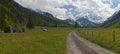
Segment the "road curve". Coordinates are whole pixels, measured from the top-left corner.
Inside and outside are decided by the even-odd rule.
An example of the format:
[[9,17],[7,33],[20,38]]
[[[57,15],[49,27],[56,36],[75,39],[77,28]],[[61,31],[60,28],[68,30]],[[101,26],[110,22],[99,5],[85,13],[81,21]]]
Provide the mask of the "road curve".
[[74,32],[72,32],[68,35],[67,39],[67,43],[66,44],[67,47],[66,52],[67,50],[66,54],[116,54],[106,49],[99,46],[98,45],[91,42],[79,36]]

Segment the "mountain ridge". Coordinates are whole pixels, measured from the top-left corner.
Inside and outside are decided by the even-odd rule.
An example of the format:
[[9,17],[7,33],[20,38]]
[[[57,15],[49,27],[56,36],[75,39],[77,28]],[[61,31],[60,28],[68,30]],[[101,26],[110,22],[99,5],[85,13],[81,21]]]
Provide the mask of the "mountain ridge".
[[105,27],[118,28],[120,28],[120,10],[116,12],[110,17],[109,17],[107,21],[106,20],[102,26]]
[[34,11],[30,9],[24,7],[19,4],[13,0],[1,0],[0,3],[0,29],[2,30],[5,26],[9,25],[16,26],[25,26],[29,18],[32,20],[35,26],[66,26],[70,25],[66,23],[61,20],[58,19],[54,17],[50,14],[46,15],[48,14],[41,14]]

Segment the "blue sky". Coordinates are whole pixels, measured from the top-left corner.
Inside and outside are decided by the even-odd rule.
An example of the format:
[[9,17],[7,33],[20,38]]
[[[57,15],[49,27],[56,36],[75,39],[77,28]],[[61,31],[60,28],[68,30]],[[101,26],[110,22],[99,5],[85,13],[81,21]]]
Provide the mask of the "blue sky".
[[108,4],[110,4],[111,8],[115,8],[120,4],[120,0],[103,0],[103,3]]
[[[66,19],[70,18],[72,19],[76,19],[78,17],[84,16],[88,16],[93,15],[94,17],[94,15],[101,18],[99,19],[101,20],[96,21],[98,22],[102,22],[104,21],[109,17],[116,11],[119,10],[120,5],[118,4],[120,4],[120,0],[14,0],[23,6],[26,7],[32,8],[34,10],[39,9],[45,12],[48,12],[52,14],[56,17],[63,20]],[[92,19],[91,20],[92,22]]]

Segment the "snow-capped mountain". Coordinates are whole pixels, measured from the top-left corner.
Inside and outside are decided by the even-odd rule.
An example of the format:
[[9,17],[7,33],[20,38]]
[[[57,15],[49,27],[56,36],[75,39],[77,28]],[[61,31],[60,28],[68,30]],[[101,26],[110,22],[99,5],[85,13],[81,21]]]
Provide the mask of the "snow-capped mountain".
[[92,22],[97,23],[103,23],[105,21],[101,18],[103,17],[98,16],[97,14],[88,12],[88,14],[86,15],[81,15],[76,17],[76,20],[81,18],[85,18]]
[[74,25],[75,21],[73,19],[70,18],[65,20],[63,21],[72,25]]
[[65,22],[68,22],[70,24],[74,24],[76,20],[80,26],[87,27],[93,27],[101,25],[103,22],[101,21],[103,21],[101,17],[93,13],[89,12],[88,11],[89,14],[84,15],[80,15],[75,18],[75,20],[74,20],[71,18],[65,20]]
[[78,22],[80,26],[85,27],[94,27],[100,25],[91,21],[86,18],[82,17],[83,18],[80,18],[76,21]]
[[80,26],[83,27],[95,27],[100,25],[103,24],[96,21],[101,19],[100,18],[96,19],[98,16],[94,17],[96,16],[92,17],[94,16],[80,16],[82,17],[77,17],[76,20],[74,20],[70,18],[71,19],[67,19],[64,21],[70,24],[74,25],[75,21],[77,21]]

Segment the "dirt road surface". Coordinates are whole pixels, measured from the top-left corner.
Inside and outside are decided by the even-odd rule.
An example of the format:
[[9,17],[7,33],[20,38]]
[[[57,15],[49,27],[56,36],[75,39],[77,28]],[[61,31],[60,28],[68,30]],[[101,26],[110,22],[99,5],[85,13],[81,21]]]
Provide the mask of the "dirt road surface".
[[68,36],[67,38],[67,42],[66,47],[67,45],[67,49],[66,52],[67,50],[66,54],[115,54],[115,53],[108,50],[104,48],[99,46],[99,45],[93,43],[79,36],[74,32],[71,32]]

